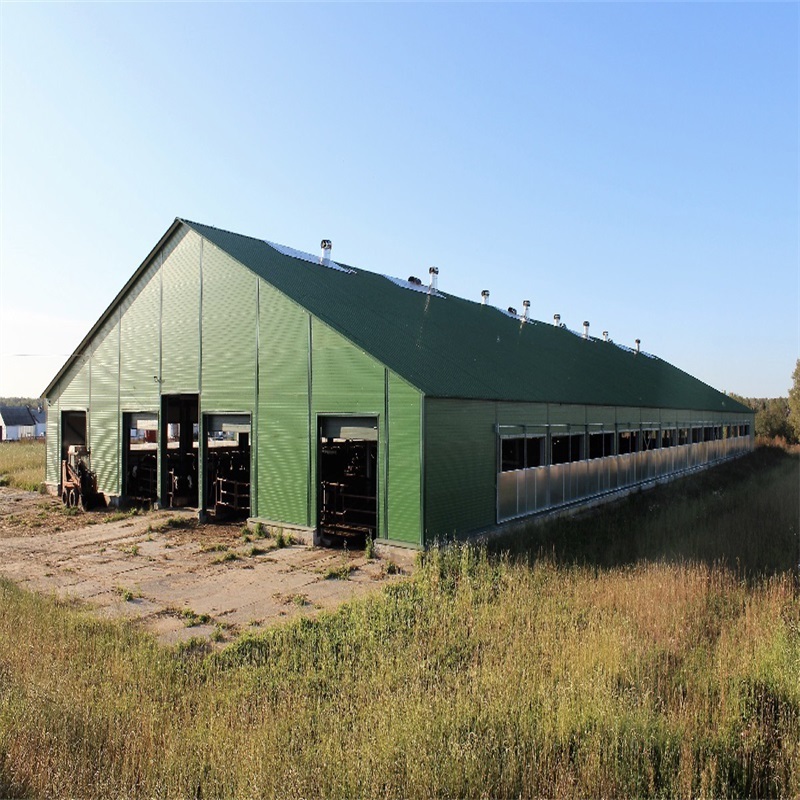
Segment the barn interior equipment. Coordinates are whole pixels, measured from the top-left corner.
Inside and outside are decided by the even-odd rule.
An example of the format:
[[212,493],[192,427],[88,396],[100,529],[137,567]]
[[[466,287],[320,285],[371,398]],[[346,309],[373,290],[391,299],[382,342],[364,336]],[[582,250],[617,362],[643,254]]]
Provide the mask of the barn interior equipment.
[[373,418],[332,418],[321,418],[319,448],[319,531],[322,536],[354,539],[359,542],[377,536],[377,421]]
[[204,472],[206,480],[206,509],[213,512],[215,516],[250,516],[250,467],[251,459],[249,415],[224,414],[206,416],[206,443]]
[[158,416],[152,413],[125,413],[124,420],[123,460],[125,467],[125,482],[123,493],[127,500],[150,506],[157,500],[157,482]]
[[62,460],[61,479],[62,492],[61,497],[64,505],[72,508],[79,507],[87,510],[94,505],[98,504],[100,497],[97,491],[97,481],[96,474],[90,469],[90,454],[88,448],[82,445],[69,445],[67,459]]
[[161,435],[164,490],[163,495],[170,507],[196,506],[198,499],[198,458],[197,454],[199,429],[198,424],[198,395],[171,395],[162,397],[162,418],[163,422]]

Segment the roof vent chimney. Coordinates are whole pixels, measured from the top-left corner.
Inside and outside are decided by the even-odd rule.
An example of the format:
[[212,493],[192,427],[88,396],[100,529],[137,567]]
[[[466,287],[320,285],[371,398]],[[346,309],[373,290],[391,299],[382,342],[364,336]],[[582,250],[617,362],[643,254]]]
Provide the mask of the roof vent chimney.
[[508,307],[507,311],[509,315],[514,316],[518,316],[518,313],[516,308],[512,307]]
[[438,290],[438,279],[439,269],[432,265],[429,269],[430,280],[429,287],[429,292],[435,294]]
[[331,252],[332,248],[332,241],[324,238],[321,242],[321,249],[320,264],[326,266],[330,265]]
[[489,290],[485,289],[481,291],[481,304],[485,306],[490,295],[490,294]]
[[589,338],[589,329],[590,325],[589,321],[584,321],[583,324],[583,336],[584,340]]
[[640,352],[640,348],[641,340],[637,338],[635,341],[635,345],[636,353],[638,353]]
[[560,327],[561,314],[555,313],[553,319],[553,323],[556,327]]
[[523,314],[522,316],[523,320],[527,321],[529,317],[529,309],[531,304],[530,300],[523,300]]
[[603,340],[606,342],[610,341],[609,340],[609,333],[606,329],[606,331],[603,331]]

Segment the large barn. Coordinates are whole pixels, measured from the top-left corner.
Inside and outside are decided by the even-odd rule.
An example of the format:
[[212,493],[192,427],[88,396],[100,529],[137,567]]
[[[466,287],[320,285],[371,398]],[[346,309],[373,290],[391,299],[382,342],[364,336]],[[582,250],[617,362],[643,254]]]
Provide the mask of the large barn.
[[575,504],[702,467],[753,448],[753,412],[730,398],[657,357],[581,331],[528,318],[527,304],[520,314],[438,291],[435,270],[421,279],[390,277],[334,262],[328,241],[319,256],[177,218],[44,392],[47,400],[47,483],[59,493],[62,461],[86,446],[99,490],[109,501],[132,500],[197,508],[201,514],[235,514],[316,538],[370,535],[387,542],[422,547],[436,540],[471,534],[510,520]]

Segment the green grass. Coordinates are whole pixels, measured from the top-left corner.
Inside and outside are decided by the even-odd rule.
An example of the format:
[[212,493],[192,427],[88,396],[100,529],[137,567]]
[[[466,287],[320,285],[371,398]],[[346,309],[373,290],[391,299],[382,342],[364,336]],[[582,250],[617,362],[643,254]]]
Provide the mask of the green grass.
[[[668,509],[629,514],[628,502],[579,521],[575,541],[551,555],[531,559],[520,541],[514,558],[463,545],[423,555],[412,577],[335,612],[244,635],[216,653],[205,637],[166,649],[128,623],[100,621],[81,609],[0,581],[0,796],[164,797],[570,797],[623,796],[702,797],[799,796],[800,787],[800,602],[779,551],[797,546],[798,458],[757,455],[734,466],[721,485],[728,502],[719,504],[687,485],[665,487],[680,498],[672,507],[675,545],[658,547],[661,528],[670,529]],[[590,563],[592,529],[614,549],[605,564]],[[729,541],[754,543],[736,560],[728,557]],[[748,513],[736,499],[740,492],[765,513]],[[717,546],[700,546],[705,529]]]
[[710,565],[723,564],[744,577],[780,573],[798,564],[798,528],[800,524],[800,458],[779,448],[761,447],[749,455],[649,490],[636,492],[601,511],[530,526],[512,535],[500,537],[490,543],[490,550],[526,557],[546,555],[561,563],[578,563],[604,567],[616,567],[654,560],[676,563],[691,561]]
[[0,485],[5,485],[28,491],[38,491],[45,479],[45,442],[40,440],[7,442],[0,442]]

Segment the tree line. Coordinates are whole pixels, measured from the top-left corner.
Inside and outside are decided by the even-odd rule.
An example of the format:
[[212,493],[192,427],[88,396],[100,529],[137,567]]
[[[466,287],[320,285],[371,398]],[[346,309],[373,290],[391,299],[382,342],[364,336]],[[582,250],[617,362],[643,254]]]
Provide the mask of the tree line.
[[729,396],[752,409],[756,412],[755,419],[755,435],[772,439],[781,438],[787,442],[795,444],[800,442],[800,359],[798,359],[792,376],[792,384],[787,397],[767,398],[746,398],[731,392]]

